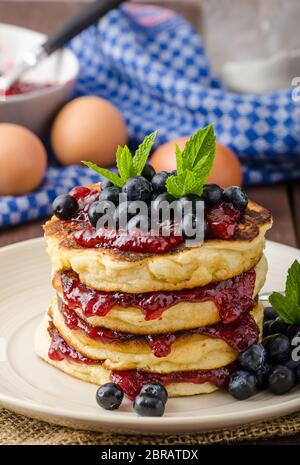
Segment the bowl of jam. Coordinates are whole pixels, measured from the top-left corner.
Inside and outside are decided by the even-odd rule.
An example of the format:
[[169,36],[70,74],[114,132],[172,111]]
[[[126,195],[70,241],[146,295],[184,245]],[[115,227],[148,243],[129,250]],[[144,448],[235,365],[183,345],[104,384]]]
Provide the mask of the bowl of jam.
[[[50,57],[46,59],[35,68],[27,73],[9,89],[0,93],[0,122],[6,122],[19,124],[28,128],[40,135],[45,131],[57,111],[72,94],[73,89],[79,70],[79,65],[76,57],[69,49],[64,49],[55,53]],[[43,34],[27,29],[11,25],[0,23],[0,74],[5,73],[19,61],[26,52],[36,48],[41,43],[47,38]]]

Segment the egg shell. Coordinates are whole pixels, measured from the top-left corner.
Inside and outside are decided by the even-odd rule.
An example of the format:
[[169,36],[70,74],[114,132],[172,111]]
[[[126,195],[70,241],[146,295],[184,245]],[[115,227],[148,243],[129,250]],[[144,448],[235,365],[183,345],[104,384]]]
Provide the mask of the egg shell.
[[19,125],[4,123],[0,123],[0,195],[20,195],[28,193],[37,188],[43,179],[47,165],[47,157],[45,148],[39,138],[31,131]]
[[[210,175],[205,182],[210,183],[215,183],[223,187],[242,184],[242,174],[241,165],[237,157],[233,152],[233,151],[219,142],[216,142],[216,154],[214,164]],[[150,162],[157,172],[161,171],[165,171],[169,172],[176,169],[176,163],[175,150],[176,144],[182,149],[183,149],[189,137],[183,137],[176,140],[170,141],[158,147],[152,156]]]
[[115,156],[118,145],[125,145],[127,141],[127,131],[125,123],[119,111],[109,101],[93,96],[84,96],[73,100],[66,104],[60,111],[56,117],[52,127],[51,136],[52,147],[59,161],[64,165],[79,164],[83,160],[91,161],[103,167],[115,164]]

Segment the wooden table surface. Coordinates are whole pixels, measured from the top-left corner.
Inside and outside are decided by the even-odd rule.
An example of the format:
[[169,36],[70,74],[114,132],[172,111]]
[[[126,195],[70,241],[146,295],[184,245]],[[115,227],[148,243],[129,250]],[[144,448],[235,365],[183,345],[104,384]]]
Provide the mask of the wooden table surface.
[[[274,226],[268,234],[269,239],[293,246],[300,247],[300,182],[294,182],[287,184],[280,184],[269,186],[252,187],[247,189],[248,194],[251,198],[272,211],[274,218]],[[82,2],[65,3],[61,2],[35,2],[25,1],[16,3],[12,1],[0,1],[0,21],[14,24],[35,29],[45,33],[49,33],[73,13],[81,8]],[[19,241],[41,236],[42,234],[41,225],[44,221],[35,221],[19,226],[12,227],[1,231],[0,236],[0,247]],[[181,13],[194,24],[199,16],[196,5],[188,4],[184,5],[179,2],[160,2],[160,4],[167,4]],[[265,441],[256,441],[255,444],[300,444],[300,433],[296,436],[284,438],[276,438]]]

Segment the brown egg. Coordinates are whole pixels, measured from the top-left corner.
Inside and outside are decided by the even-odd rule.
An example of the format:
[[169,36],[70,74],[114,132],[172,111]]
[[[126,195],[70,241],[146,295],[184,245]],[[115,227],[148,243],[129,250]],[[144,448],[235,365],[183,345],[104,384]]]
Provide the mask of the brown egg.
[[79,164],[83,160],[91,161],[103,167],[115,164],[115,156],[118,145],[124,145],[127,141],[127,130],[123,118],[117,109],[109,101],[93,96],[87,96],[78,98],[69,102],[61,109],[56,118],[53,125],[51,135],[52,146],[57,157],[63,165]]
[[[240,162],[233,152],[222,144],[218,142],[216,144],[216,155],[212,171],[206,182],[215,183],[223,187],[227,187],[233,185],[242,185],[242,174]],[[176,169],[176,164],[175,151],[176,143],[182,150],[189,137],[183,137],[176,140],[170,141],[158,147],[151,157],[151,163],[156,171],[171,171]]]
[[39,186],[44,176],[47,164],[47,157],[45,148],[39,138],[29,130],[19,125],[4,123],[0,123],[0,195],[19,195],[31,192]]

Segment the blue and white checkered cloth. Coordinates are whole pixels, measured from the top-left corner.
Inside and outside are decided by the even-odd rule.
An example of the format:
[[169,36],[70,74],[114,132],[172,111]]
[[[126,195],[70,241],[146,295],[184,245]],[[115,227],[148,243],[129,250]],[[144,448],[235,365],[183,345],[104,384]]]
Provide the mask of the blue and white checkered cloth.
[[[217,139],[237,153],[243,165],[244,182],[248,185],[300,178],[300,105],[292,100],[291,88],[260,95],[240,95],[227,91],[218,80],[211,69],[199,34],[181,17],[171,11],[157,7],[127,4],[109,13],[100,23],[89,28],[71,42],[70,46],[80,61],[81,69],[76,88],[76,96],[90,94],[97,95],[108,99],[119,108],[126,121],[132,144],[140,141],[146,134],[158,129],[157,145],[171,139],[190,134],[210,123],[214,123]],[[0,197],[0,225],[14,224],[49,215],[52,201],[57,195],[70,189],[76,185],[94,182],[100,178],[84,167],[48,168],[43,185],[34,193],[19,197]]]

